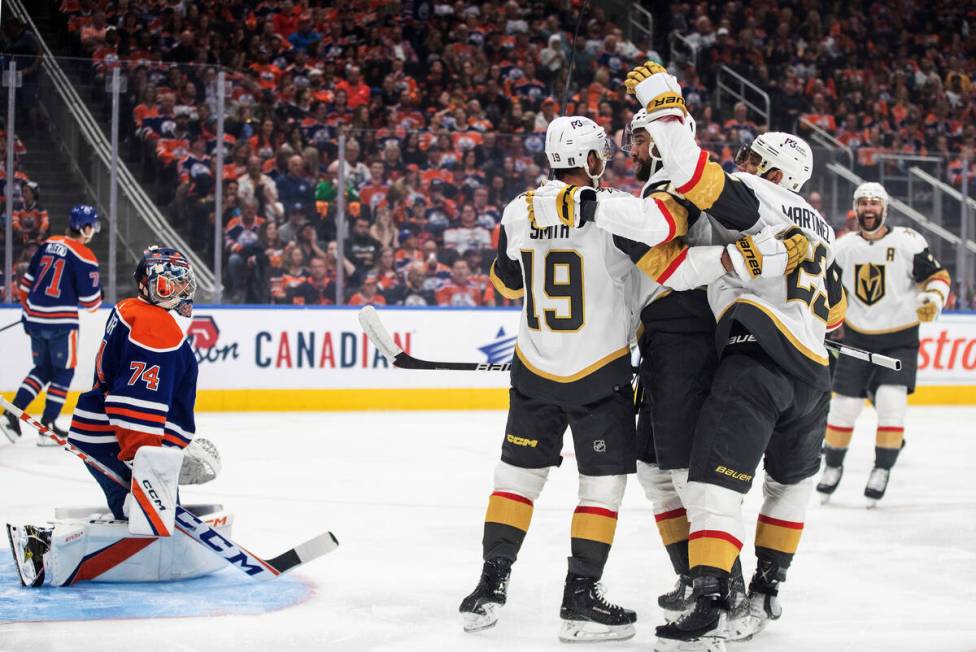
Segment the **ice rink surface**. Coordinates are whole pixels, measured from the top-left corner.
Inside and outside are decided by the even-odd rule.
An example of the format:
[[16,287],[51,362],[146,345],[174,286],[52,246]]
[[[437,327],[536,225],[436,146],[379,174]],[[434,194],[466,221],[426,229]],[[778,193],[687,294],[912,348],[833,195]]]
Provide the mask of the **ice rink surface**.
[[[475,635],[463,634],[456,606],[479,580],[482,522],[505,422],[504,412],[198,414],[198,433],[214,440],[221,448],[224,471],[215,483],[182,491],[185,502],[220,502],[236,513],[234,539],[259,554],[271,556],[327,528],[335,532],[342,547],[296,572],[299,579],[313,587],[309,598],[295,606],[258,615],[83,621],[33,622],[29,592],[5,586],[0,594],[18,603],[16,622],[0,622],[0,651],[88,650],[138,652],[144,650],[480,650],[504,652],[568,649],[556,639],[571,515],[576,503],[576,468],[571,455],[553,474],[536,507],[530,531],[512,576],[508,603],[497,627]],[[813,499],[797,558],[781,593],[785,615],[752,642],[728,645],[730,650],[782,651],[975,651],[976,639],[976,491],[971,480],[976,449],[976,408],[910,408],[906,426],[907,445],[880,508],[866,511],[862,491],[873,460],[874,413],[867,409],[858,423],[843,482],[829,506]],[[589,649],[652,650],[654,625],[662,623],[655,599],[674,579],[646,500],[632,475],[604,579],[610,599],[639,612],[638,635],[628,642],[599,644]],[[102,496],[80,461],[55,449],[38,449],[29,439],[14,446],[0,443],[0,516],[6,521],[32,522],[52,517],[55,505],[96,504]],[[760,500],[758,485],[746,500],[746,515],[754,521]],[[748,578],[754,563],[750,541],[742,552]],[[0,563],[13,570],[4,538]],[[65,604],[76,598],[69,587],[63,590]],[[11,572],[2,572],[2,582],[13,583]]]

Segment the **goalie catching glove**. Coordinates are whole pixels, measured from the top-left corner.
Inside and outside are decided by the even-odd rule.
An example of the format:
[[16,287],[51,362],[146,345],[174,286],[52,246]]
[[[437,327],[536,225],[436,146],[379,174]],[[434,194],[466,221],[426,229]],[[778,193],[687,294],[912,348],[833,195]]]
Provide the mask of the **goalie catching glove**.
[[194,485],[207,483],[215,479],[221,471],[221,460],[219,452],[213,442],[203,437],[195,437],[185,449],[179,476],[179,485]]
[[580,227],[593,219],[597,203],[596,191],[592,187],[571,185],[561,186],[550,183],[525,194],[530,220],[535,227],[541,229],[554,226]]
[[726,247],[734,269],[739,278],[746,282],[759,278],[768,278],[781,276],[791,273],[807,256],[810,249],[809,241],[799,229],[791,228],[777,232],[776,227],[768,226],[755,235],[745,235]]
[[647,61],[642,65],[638,66],[628,73],[625,83],[628,94],[634,94],[652,122],[666,116],[675,116],[682,119],[686,116],[687,112],[680,85],[675,77],[668,73],[664,67],[652,61]]

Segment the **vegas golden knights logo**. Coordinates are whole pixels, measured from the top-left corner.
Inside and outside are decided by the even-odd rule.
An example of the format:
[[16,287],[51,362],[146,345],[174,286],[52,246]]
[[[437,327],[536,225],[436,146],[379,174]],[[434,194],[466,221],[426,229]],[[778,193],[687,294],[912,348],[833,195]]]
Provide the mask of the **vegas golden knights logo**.
[[856,295],[861,301],[867,305],[873,305],[882,299],[885,294],[885,265],[869,264],[855,265],[855,275]]

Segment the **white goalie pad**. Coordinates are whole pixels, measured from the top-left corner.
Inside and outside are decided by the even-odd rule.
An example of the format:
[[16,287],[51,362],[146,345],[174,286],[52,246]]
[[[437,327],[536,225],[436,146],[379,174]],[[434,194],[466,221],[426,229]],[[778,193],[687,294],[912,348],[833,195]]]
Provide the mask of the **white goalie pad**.
[[137,450],[133,462],[128,514],[129,519],[128,524],[129,533],[136,535],[169,537],[174,533],[179,476],[183,461],[183,450],[164,447],[144,446]]
[[[225,561],[190,538],[181,534],[171,537],[135,537],[129,534],[127,522],[111,520],[111,516],[97,518],[99,508],[63,508],[56,510],[50,549],[44,558],[45,572],[52,586],[65,586],[84,581],[107,582],[152,582],[188,579],[204,576],[220,570],[226,565]],[[230,538],[232,534],[233,516],[219,505],[198,505],[185,507],[209,523],[222,535]]]

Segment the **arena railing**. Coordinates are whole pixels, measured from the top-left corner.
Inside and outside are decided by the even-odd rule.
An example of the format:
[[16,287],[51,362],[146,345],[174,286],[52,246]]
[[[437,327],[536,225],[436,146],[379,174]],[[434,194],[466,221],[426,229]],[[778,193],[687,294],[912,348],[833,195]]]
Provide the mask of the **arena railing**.
[[[38,39],[43,55],[42,72],[37,88],[37,107],[43,117],[44,125],[59,148],[67,157],[72,174],[81,181],[87,193],[106,217],[109,229],[114,222],[115,237],[122,248],[123,261],[107,258],[110,279],[117,279],[123,287],[131,286],[131,263],[139,258],[143,249],[150,244],[166,243],[187,252],[197,271],[198,283],[203,295],[212,295],[214,291],[214,276],[209,267],[191,249],[150,198],[121,158],[113,155],[111,142],[90,109],[94,92],[105,95],[105,86],[95,88],[91,80],[88,87],[81,90],[91,92],[87,100],[75,89],[82,77],[70,78],[64,70],[93,70],[95,61],[55,57],[46,43]],[[10,0],[6,6],[36,34],[40,33],[20,0]],[[117,182],[116,216],[111,215],[112,178]]]

